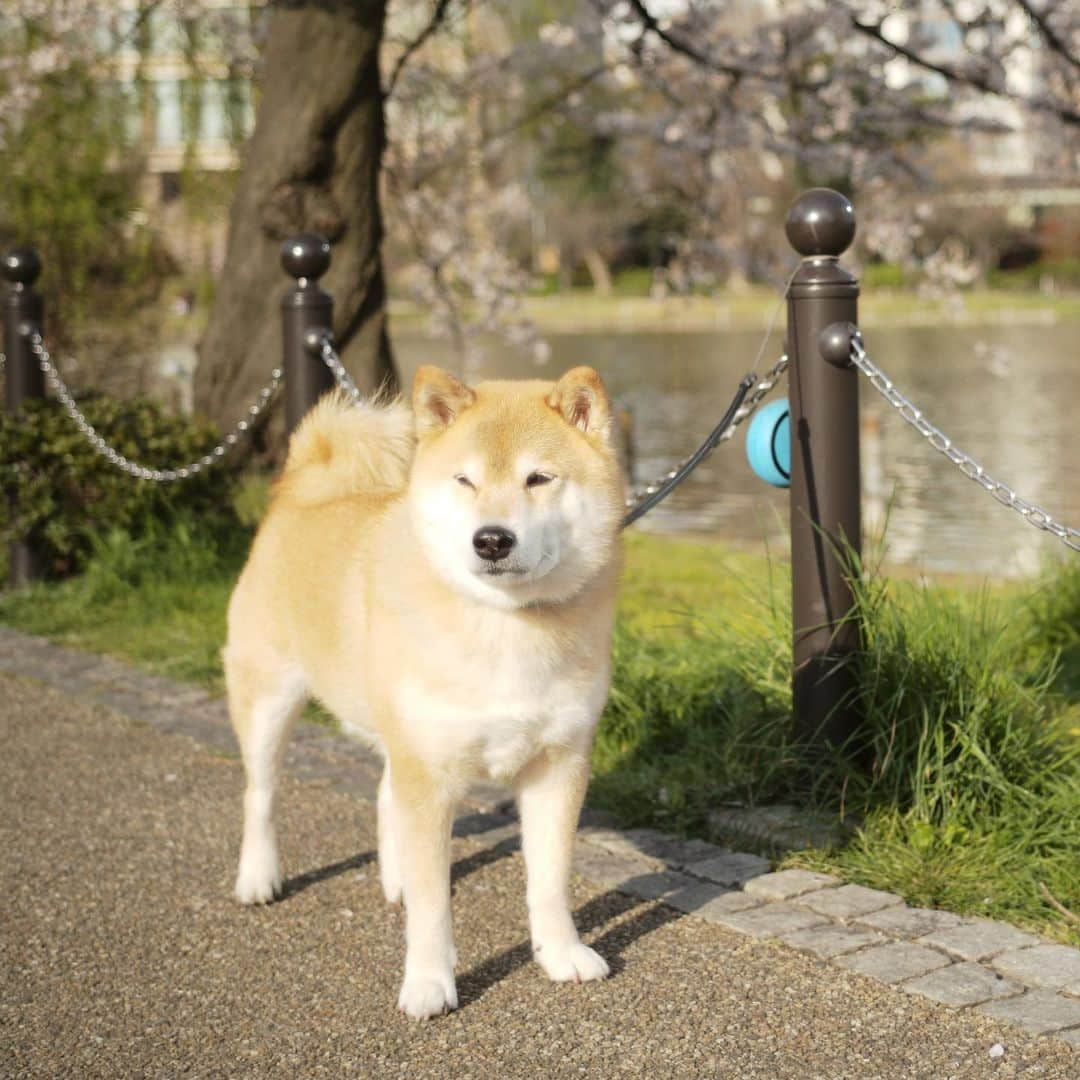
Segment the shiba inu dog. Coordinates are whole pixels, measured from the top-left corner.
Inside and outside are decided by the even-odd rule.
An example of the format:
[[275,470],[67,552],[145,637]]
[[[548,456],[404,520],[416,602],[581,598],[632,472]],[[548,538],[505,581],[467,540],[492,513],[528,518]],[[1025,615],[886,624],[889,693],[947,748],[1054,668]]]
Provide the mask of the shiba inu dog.
[[243,837],[235,893],[243,904],[271,902],[284,881],[273,823],[274,790],[290,724],[308,695],[322,700],[348,730],[369,741],[386,759],[378,797],[378,858],[385,899],[406,904],[406,958],[399,1008],[412,1017],[426,1018],[456,1007],[449,871],[452,811],[475,777],[506,782],[516,795],[521,817],[531,937],[535,957],[553,981],[584,981],[607,976],[607,962],[580,941],[569,910],[568,885],[574,834],[587,783],[592,736],[608,690],[623,492],[608,397],[595,371],[577,367],[555,382],[483,382],[471,389],[441,369],[425,366],[416,375],[411,412],[403,403],[353,405],[332,394],[315,407],[292,436],[286,466],[231,600],[224,657],[230,709],[246,769]]

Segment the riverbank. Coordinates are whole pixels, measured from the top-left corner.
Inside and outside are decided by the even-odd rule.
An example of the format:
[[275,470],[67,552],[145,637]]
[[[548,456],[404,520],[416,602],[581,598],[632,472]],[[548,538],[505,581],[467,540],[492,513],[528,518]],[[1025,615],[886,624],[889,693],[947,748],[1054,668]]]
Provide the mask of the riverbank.
[[[654,298],[646,296],[599,296],[588,290],[573,290],[553,295],[524,297],[520,311],[543,333],[574,333],[701,332],[764,328],[773,316],[781,294],[777,291],[755,287],[744,291],[705,296]],[[865,327],[1016,325],[1045,326],[1080,319],[1080,292],[1049,296],[1030,290],[981,289],[955,293],[943,298],[927,298],[910,291],[865,289],[860,302],[860,323]],[[419,334],[425,330],[426,312],[409,300],[393,299],[390,303],[391,329]]]

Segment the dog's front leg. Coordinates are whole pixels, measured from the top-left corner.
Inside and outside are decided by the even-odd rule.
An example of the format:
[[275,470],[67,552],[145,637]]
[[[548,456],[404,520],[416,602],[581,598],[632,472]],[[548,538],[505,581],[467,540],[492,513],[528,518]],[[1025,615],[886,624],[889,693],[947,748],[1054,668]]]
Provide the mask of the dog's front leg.
[[593,950],[581,942],[570,912],[568,891],[575,833],[588,779],[589,762],[587,749],[583,751],[567,750],[547,751],[530,763],[519,777],[516,785],[527,874],[527,896],[534,956],[552,980],[581,982],[606,977],[609,972],[608,963]]
[[406,911],[406,949],[405,976],[399,999],[399,1008],[411,1017],[423,1019],[449,1011],[458,1005],[454,975],[456,957],[452,934],[450,899],[450,835],[454,800],[447,786],[413,764],[394,761],[390,780],[394,844],[401,873]]

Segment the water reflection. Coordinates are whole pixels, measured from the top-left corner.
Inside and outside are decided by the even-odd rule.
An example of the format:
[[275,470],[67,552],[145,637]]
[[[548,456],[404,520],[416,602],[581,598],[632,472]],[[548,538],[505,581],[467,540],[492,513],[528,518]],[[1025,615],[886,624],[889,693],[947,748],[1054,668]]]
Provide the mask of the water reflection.
[[[869,353],[934,422],[989,471],[1058,519],[1080,528],[1080,452],[1075,437],[1080,401],[1077,323],[1041,327],[924,327],[881,329],[866,332]],[[889,559],[937,570],[1012,575],[1031,573],[1062,547],[1053,538],[1030,527],[963,475],[910,428],[864,380],[861,386],[864,516],[867,529],[879,528],[887,514]],[[602,373],[613,395],[633,412],[637,478],[643,482],[659,476],[691,452],[719,417],[761,342],[757,330],[710,333],[563,334],[550,336],[551,360],[544,368],[508,348],[490,344],[471,365],[480,377],[552,377],[575,364],[590,363]],[[767,488],[749,470],[740,437],[721,449],[638,527],[657,533],[714,533],[743,542],[786,542],[787,492]],[[423,361],[458,367],[447,343],[400,336],[395,343],[406,378]],[[771,364],[783,345],[778,335],[762,360],[762,369]]]

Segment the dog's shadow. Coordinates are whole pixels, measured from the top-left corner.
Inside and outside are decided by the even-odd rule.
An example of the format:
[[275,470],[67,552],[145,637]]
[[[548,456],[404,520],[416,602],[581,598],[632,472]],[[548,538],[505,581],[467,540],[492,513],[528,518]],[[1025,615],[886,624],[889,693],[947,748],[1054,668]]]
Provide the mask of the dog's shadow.
[[310,870],[286,879],[282,887],[282,891],[276,902],[280,903],[289,899],[310,887],[353,870],[358,870],[376,862],[376,851],[366,851],[328,865]]
[[[377,862],[377,852],[369,850],[288,878],[284,883],[276,902],[282,903],[312,886]],[[453,885],[478,870],[512,854],[520,849],[520,838],[516,835],[499,840],[492,845],[454,862],[451,868],[451,881]],[[458,818],[454,824],[453,836],[458,837],[475,835],[512,822],[513,818],[501,815],[475,814]]]
[[[615,890],[609,890],[586,902],[574,911],[574,923],[583,936],[618,919],[637,908],[643,909],[590,943],[591,947],[608,962],[612,977],[617,977],[623,969],[622,952],[635,941],[664,926],[683,917],[682,911],[623,894]],[[531,944],[526,940],[481,963],[457,977],[459,1009],[475,1003],[491,988],[532,961]]]
[[[629,945],[652,932],[683,917],[683,912],[609,889],[586,902],[574,912],[574,921],[580,933],[586,935],[618,920],[623,920],[592,942],[591,946],[608,962],[613,978],[623,970],[621,955]],[[531,944],[525,940],[484,961],[458,976],[459,1007],[464,1008],[476,1002],[490,989],[532,961]],[[373,864],[376,860],[376,851],[367,851],[295,876],[286,880],[279,902],[286,900],[312,886],[340,875]],[[505,837],[454,862],[451,868],[451,882],[454,887],[473,873],[512,855],[520,849],[519,835]],[[476,815],[477,820],[459,819],[454,830],[456,836],[479,834],[495,826],[487,815]],[[637,914],[625,919],[621,918],[639,907]],[[495,823],[504,825],[508,818]]]

